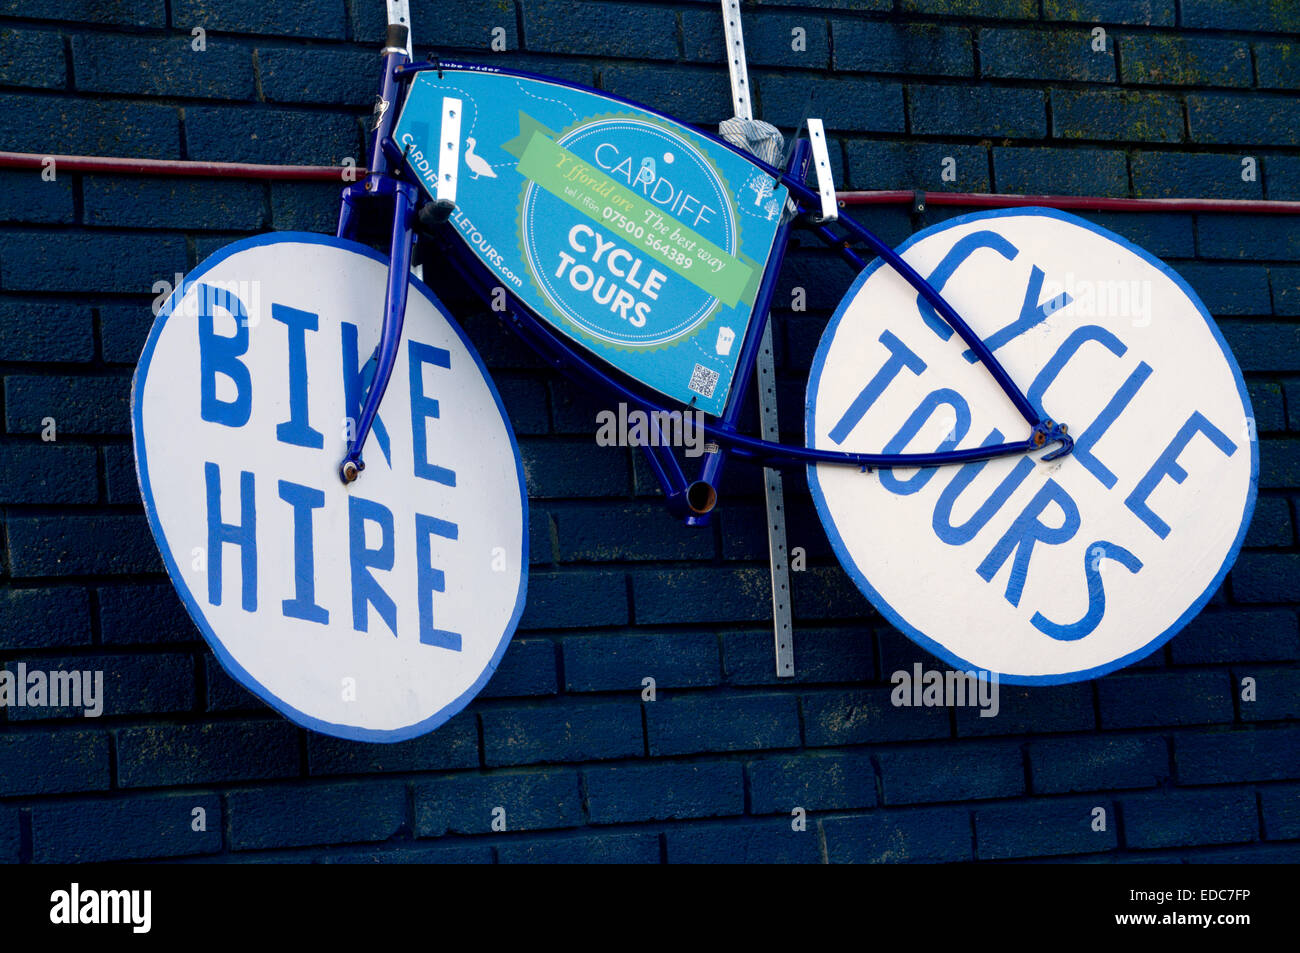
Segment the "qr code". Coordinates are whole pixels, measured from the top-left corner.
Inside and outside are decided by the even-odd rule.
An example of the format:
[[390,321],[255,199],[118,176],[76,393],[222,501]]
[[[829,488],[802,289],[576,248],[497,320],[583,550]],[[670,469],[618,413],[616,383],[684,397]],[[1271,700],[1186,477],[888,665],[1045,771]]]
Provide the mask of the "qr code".
[[688,389],[707,398],[711,398],[719,380],[719,373],[696,363],[688,385]]

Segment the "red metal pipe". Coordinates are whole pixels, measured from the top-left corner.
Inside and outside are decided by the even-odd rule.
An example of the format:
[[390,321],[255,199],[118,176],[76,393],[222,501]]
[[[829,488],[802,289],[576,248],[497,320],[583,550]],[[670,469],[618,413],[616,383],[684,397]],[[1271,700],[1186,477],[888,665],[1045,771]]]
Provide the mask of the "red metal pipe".
[[0,168],[44,168],[48,160],[54,160],[56,170],[80,172],[119,173],[177,176],[260,179],[288,181],[357,181],[365,176],[367,170],[358,167],[270,165],[247,163],[207,162],[187,160],[167,160],[69,155],[48,155],[10,152],[0,152]]
[[1300,201],[1207,199],[1203,198],[1173,198],[1147,199],[1080,196],[995,194],[941,192],[894,191],[853,191],[837,193],[840,206],[895,204],[911,204],[918,199],[926,205],[994,208],[1036,206],[1067,210],[1120,211],[1216,212],[1283,214],[1300,214]]
[[[995,208],[1037,206],[1068,210],[1122,211],[1221,212],[1276,214],[1300,214],[1300,201],[1181,198],[1142,199],[1087,196],[1027,195],[889,190],[885,191],[845,191],[837,193],[840,206],[910,204],[919,199],[926,205]],[[297,166],[181,160],[167,160],[0,152],[0,168],[43,168],[51,158],[57,167],[68,171],[202,177],[222,177],[290,181],[358,181],[368,173],[365,168],[341,166]]]

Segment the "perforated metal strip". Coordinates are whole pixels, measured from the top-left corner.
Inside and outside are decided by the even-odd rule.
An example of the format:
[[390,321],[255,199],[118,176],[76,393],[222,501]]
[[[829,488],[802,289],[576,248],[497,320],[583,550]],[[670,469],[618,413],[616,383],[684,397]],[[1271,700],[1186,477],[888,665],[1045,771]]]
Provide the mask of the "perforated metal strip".
[[821,208],[820,221],[825,222],[834,222],[838,216],[838,208],[827,144],[822,120],[818,118],[809,118],[807,122],[812,150],[814,168],[818,185]]
[[445,200],[454,205],[456,197],[459,164],[461,120],[463,108],[462,99],[447,96],[443,98],[438,160],[438,179],[436,199],[441,202]]
[[[778,470],[764,468],[766,517],[771,572],[776,674],[780,677],[793,677],[794,669],[790,584],[782,476]],[[742,119],[753,119],[752,102],[742,32],[739,0],[721,0],[735,116]],[[778,440],[779,431],[771,317],[767,319],[756,364],[762,437],[769,440]]]
[[[771,573],[776,672],[778,677],[794,676],[793,638],[790,583],[782,474],[778,469],[764,468],[766,519]],[[757,364],[761,430],[763,439],[771,441],[780,440],[774,369],[772,328],[770,320],[765,328]]]

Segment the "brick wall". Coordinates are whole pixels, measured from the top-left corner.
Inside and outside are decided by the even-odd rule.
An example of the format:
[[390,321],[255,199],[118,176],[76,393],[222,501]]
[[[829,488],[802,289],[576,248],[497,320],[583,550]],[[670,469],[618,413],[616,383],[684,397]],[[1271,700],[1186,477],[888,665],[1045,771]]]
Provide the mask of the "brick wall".
[[[233,238],[272,229],[334,230],[336,186],[0,171],[0,514],[0,663],[105,670],[107,707],[99,720],[13,707],[0,715],[0,862],[204,857],[348,861],[942,861],[1019,859],[1293,861],[1300,858],[1300,562],[1294,511],[1300,478],[1300,222],[1295,217],[1124,213],[1086,216],[1162,256],[1186,277],[1216,316],[1247,377],[1261,441],[1260,499],[1243,555],[1206,612],[1150,659],[1093,683],[1003,691],[1000,716],[889,705],[889,673],[930,659],[871,610],[832,558],[800,473],[788,474],[790,542],[808,551],[808,569],[794,574],[797,678],[774,678],[759,474],[735,463],[713,528],[685,530],[664,513],[650,472],[631,451],[594,445],[596,399],[549,372],[485,314],[470,308],[463,322],[492,370],[518,434],[530,491],[532,572],[526,614],[499,671],[476,702],[435,733],[397,746],[368,746],[301,731],[259,704],[220,669],[168,586],[140,506],[129,439],[128,381],[151,321],[155,288]],[[825,117],[843,187],[1300,199],[1300,7],[1280,0],[780,0],[744,4],[760,115],[789,128],[807,111]],[[18,151],[288,163],[332,163],[361,155],[384,6],[376,0],[0,0],[0,148]],[[709,126],[731,112],[715,3],[470,0],[440,4],[413,2],[417,55],[432,48],[590,83]],[[809,310],[776,314],[784,430],[798,442],[803,383],[821,329],[851,273],[812,247],[793,249],[778,303],[805,287]],[[893,243],[961,209],[926,211],[867,209],[861,219]],[[644,677],[657,679],[657,701],[641,701]],[[1238,698],[1246,676],[1258,683],[1256,702]],[[807,831],[791,830],[792,808],[808,812]],[[507,832],[491,830],[496,806],[506,808]],[[1096,806],[1108,812],[1105,832],[1091,829]],[[955,159],[955,181],[941,178],[944,156]],[[50,417],[58,439],[40,439]]]

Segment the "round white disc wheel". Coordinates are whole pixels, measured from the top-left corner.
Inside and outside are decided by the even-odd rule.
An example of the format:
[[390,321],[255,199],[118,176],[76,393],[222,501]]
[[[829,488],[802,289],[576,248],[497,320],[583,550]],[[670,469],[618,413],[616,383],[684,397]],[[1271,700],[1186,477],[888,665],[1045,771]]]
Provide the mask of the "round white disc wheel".
[[396,742],[434,729],[464,707],[492,676],[522,613],[527,579],[527,500],[518,450],[498,394],[469,341],[428,289],[413,276],[396,363],[373,430],[363,449],[364,471],[346,485],[338,474],[371,378],[384,310],[387,261],[363,246],[318,234],[280,233],[239,241],[213,254],[172,294],[156,320],[135,374],[132,410],[137,466],[145,508],[168,573],[194,621],[227,671],[257,696],[303,727],[353,740]]
[[[1045,463],[1041,458],[1053,448],[962,465],[863,472],[852,466],[820,464],[809,467],[810,488],[833,549],[862,592],[894,626],[951,666],[998,674],[1012,684],[1050,684],[1090,679],[1144,657],[1168,640],[1214,595],[1237,555],[1254,509],[1259,449],[1244,380],[1217,327],[1194,292],[1168,267],[1130,242],[1073,216],[1047,209],[1009,209],[963,216],[918,233],[900,248],[903,259],[935,286],[995,355],[1036,408],[1066,426],[1075,442],[1073,453]],[[805,424],[810,447],[865,453],[917,453],[1016,442],[1030,437],[1029,424],[966,345],[894,270],[877,260],[860,275],[825,330],[809,379]]]

